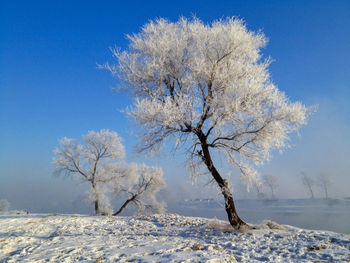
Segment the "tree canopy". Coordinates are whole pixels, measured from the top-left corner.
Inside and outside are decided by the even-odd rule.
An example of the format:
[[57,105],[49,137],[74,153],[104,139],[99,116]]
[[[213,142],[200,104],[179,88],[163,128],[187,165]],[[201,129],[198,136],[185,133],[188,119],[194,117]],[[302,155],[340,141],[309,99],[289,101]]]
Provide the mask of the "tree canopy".
[[130,45],[123,51],[117,48],[111,49],[118,63],[103,65],[122,81],[122,87],[132,92],[135,100],[128,112],[143,129],[140,149],[148,151],[159,150],[165,140],[170,137],[174,138],[179,146],[188,144],[191,154],[189,160],[197,159],[206,166],[221,189],[227,203],[231,193],[226,180],[221,177],[213,163],[211,151],[223,152],[231,163],[240,170],[242,179],[248,187],[254,185],[258,177],[254,166],[270,159],[272,150],[288,147],[288,135],[307,122],[308,109],[299,102],[292,102],[273,84],[268,69],[271,59],[262,59],[261,50],[267,43],[267,39],[263,33],[249,31],[242,20],[235,18],[229,18],[206,24],[196,18],[190,20],[183,18],[174,23],[164,19],[152,21],[143,26],[140,33],[127,36]]

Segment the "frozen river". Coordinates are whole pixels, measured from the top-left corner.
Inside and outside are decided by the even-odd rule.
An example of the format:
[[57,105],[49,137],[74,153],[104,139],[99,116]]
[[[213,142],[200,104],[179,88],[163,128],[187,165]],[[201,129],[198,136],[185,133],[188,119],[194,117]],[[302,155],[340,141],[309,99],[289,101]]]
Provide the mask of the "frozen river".
[[[280,224],[286,224],[309,229],[331,230],[337,232],[350,234],[350,199],[283,199],[279,200],[236,200],[236,207],[241,218],[250,223],[257,223],[263,220],[268,219],[275,221]],[[168,206],[168,211],[188,216],[197,216],[211,218],[227,219],[226,213],[222,204],[214,200],[193,200],[185,202],[182,205],[178,204]]]

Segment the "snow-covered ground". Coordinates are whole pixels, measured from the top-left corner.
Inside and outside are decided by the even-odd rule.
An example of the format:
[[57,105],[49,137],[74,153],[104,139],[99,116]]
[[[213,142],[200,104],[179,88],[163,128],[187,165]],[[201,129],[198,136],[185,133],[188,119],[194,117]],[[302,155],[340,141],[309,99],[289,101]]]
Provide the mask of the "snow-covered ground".
[[348,262],[350,258],[350,235],[341,234],[325,231],[307,230],[284,225],[282,229],[268,229],[262,225],[260,230],[250,230],[244,233],[228,231],[227,221],[211,220],[203,218],[187,217],[172,214],[131,217],[104,217],[77,215],[71,215],[8,213],[0,216],[0,262],[104,262],[231,262],[235,261],[244,262]]

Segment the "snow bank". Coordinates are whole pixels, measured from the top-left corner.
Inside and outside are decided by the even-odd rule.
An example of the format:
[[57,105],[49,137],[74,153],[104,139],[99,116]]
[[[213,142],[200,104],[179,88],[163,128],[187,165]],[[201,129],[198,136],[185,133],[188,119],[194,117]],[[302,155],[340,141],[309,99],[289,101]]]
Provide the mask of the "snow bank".
[[106,262],[124,262],[128,261],[145,262],[230,262],[234,261],[253,262],[306,262],[310,261],[347,262],[350,258],[350,236],[327,231],[306,230],[285,225],[272,230],[261,226],[254,230],[250,230],[245,233],[232,231],[225,221],[204,219],[204,218],[185,217],[173,214],[131,217],[103,217],[78,215],[34,214],[14,214],[9,213],[0,215],[0,262],[93,262],[97,263]]

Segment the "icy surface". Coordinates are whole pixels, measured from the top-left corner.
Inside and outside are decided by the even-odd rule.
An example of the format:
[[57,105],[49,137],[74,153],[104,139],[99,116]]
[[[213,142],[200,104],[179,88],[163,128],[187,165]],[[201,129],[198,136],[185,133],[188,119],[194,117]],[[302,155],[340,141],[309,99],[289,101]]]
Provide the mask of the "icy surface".
[[250,230],[244,233],[231,231],[225,221],[180,216],[175,214],[131,217],[104,217],[75,215],[9,213],[0,215],[0,262],[94,262],[98,263],[105,262],[229,262],[237,261],[242,262],[347,262],[350,258],[350,236],[327,231],[307,230],[284,225],[281,229],[268,229],[265,225],[261,225],[259,230]]
[[[316,198],[314,199],[290,199],[268,200],[241,199],[235,201],[236,208],[241,218],[251,223],[257,223],[267,218],[282,224],[293,225],[301,228],[319,230],[327,230],[341,233],[350,234],[350,198],[338,199],[326,199]],[[211,199],[194,199],[179,203],[175,206],[168,203],[168,211],[182,215],[212,218],[216,217],[223,220],[227,220],[227,215],[224,208],[224,204],[221,200]]]

